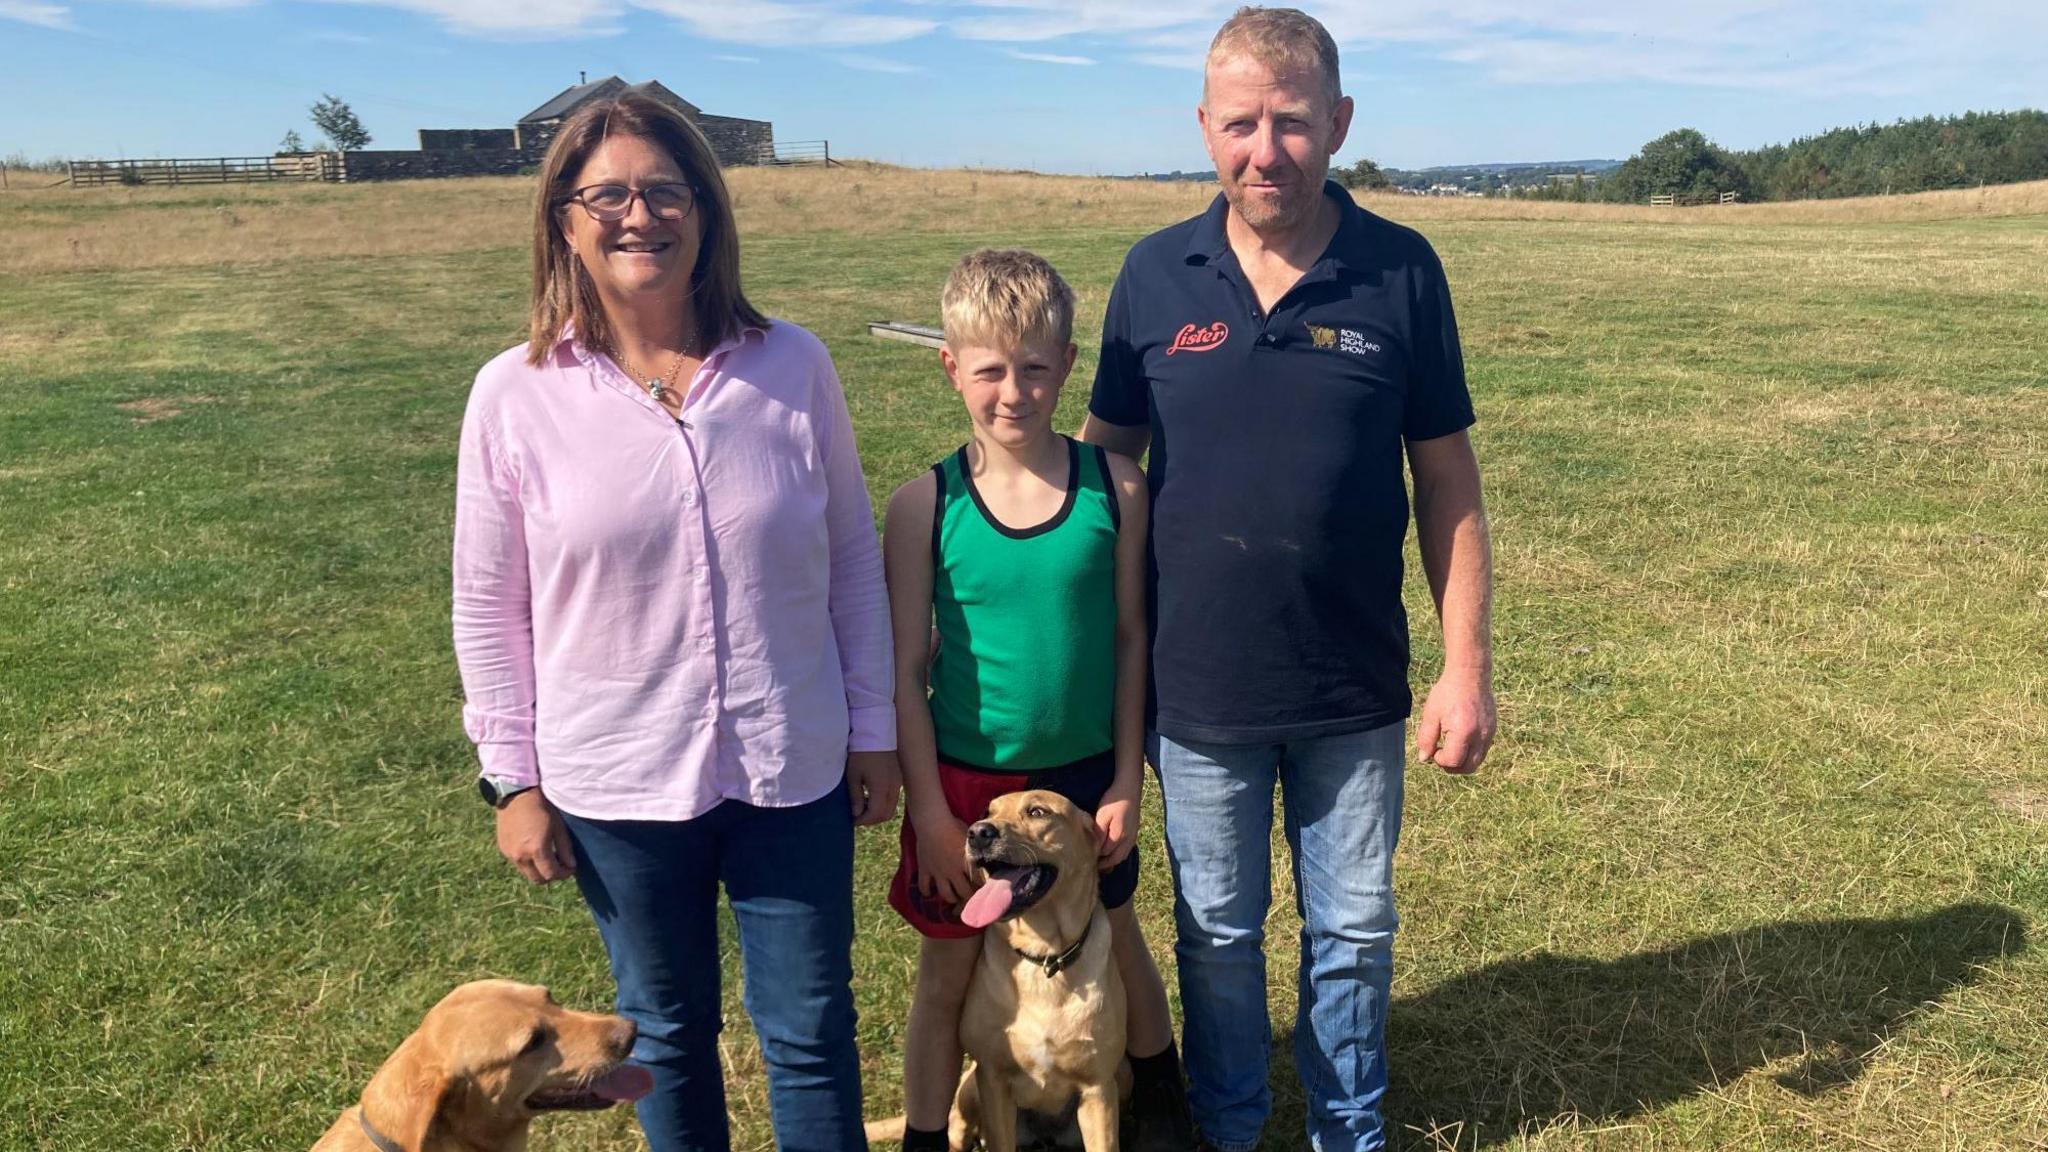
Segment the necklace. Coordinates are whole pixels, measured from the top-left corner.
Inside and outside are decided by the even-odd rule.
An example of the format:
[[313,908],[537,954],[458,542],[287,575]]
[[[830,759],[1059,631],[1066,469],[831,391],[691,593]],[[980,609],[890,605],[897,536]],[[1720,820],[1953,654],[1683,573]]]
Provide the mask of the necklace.
[[621,351],[614,351],[614,357],[626,370],[629,376],[642,378],[642,385],[657,403],[663,402],[667,394],[674,389],[676,377],[685,361],[689,356],[694,341],[687,341],[674,357],[666,373],[658,377],[640,373]]

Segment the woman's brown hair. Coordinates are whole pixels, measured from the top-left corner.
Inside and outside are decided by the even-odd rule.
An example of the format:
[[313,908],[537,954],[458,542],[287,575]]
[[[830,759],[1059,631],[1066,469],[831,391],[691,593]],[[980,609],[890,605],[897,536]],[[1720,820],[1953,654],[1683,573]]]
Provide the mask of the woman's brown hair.
[[528,361],[537,367],[548,358],[567,325],[573,324],[584,346],[609,351],[613,337],[593,283],[566,239],[560,214],[574,192],[573,181],[604,140],[615,135],[644,139],[674,159],[692,188],[704,235],[691,281],[698,351],[707,352],[746,325],[767,327],[769,320],[746,300],[740,288],[738,238],[731,200],[712,149],[702,133],[677,110],[639,92],[629,91],[590,103],[572,114],[558,130],[543,161],[536,205],[533,248],[533,276]]

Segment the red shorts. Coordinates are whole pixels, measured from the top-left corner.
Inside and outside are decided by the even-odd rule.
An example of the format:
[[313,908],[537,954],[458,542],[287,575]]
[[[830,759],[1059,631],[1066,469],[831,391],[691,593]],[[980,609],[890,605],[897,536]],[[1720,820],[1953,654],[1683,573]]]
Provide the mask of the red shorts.
[[[939,785],[954,817],[970,824],[986,817],[991,801],[1003,795],[1040,788],[1062,795],[1092,815],[1115,778],[1114,755],[1104,753],[1069,764],[1033,772],[994,772],[939,762]],[[915,832],[906,809],[900,831],[901,860],[888,892],[889,904],[923,935],[944,940],[974,937],[981,931],[961,922],[958,908],[936,895],[928,896],[919,890]],[[1117,908],[1129,902],[1135,892],[1139,868],[1136,846],[1118,866],[1100,875],[1100,899],[1106,908]]]

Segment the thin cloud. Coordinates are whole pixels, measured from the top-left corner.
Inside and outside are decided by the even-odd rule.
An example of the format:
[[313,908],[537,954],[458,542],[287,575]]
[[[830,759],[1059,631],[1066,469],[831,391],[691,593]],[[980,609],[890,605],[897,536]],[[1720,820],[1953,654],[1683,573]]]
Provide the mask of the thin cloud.
[[[1519,85],[1558,85],[1630,81],[1702,87],[1753,88],[1789,93],[1906,90],[1987,70],[2019,77],[2048,70],[2048,9],[2034,0],[1904,0],[1874,9],[1859,0],[1718,0],[1717,4],[1653,7],[1634,0],[1328,0],[1315,10],[1348,57],[1394,45],[1473,70],[1495,82]],[[974,0],[927,6],[948,11],[944,29],[962,38],[1039,44],[1079,37],[1122,46],[1136,63],[1179,69],[1199,68],[1212,33],[1236,6],[1235,0],[1161,3],[1156,0]]]
[[306,42],[339,44],[355,46],[369,46],[376,42],[370,37],[359,34],[336,29],[316,29],[305,34],[301,39]]
[[924,71],[920,67],[899,61],[878,57],[856,54],[839,54],[834,57],[838,62],[847,67],[859,70],[887,74],[909,74]]
[[1091,57],[1081,56],[1007,50],[1006,54],[1016,59],[1048,64],[1072,66],[1094,66],[1098,62]]
[[726,54],[714,54],[713,59],[726,62],[749,64],[757,64],[761,61],[756,57]]
[[[1080,35],[1111,37],[1207,22],[1211,32],[1230,9],[1201,4],[1016,2],[967,4],[960,7],[1001,10],[1001,15],[979,15],[948,21],[947,30],[964,39],[1016,42],[1040,42]],[[1218,8],[1218,14],[1210,20],[1210,8]]]
[[0,0],[0,20],[9,20],[61,31],[76,31],[69,9],[59,5],[27,2],[27,0]]
[[436,18],[454,33],[484,38],[528,40],[608,36],[620,32],[623,7],[619,0],[336,0],[343,3],[400,9]]
[[763,47],[851,47],[894,43],[925,35],[940,26],[936,20],[861,11],[860,3],[784,3],[777,0],[754,0],[743,5],[711,0],[633,0],[636,7],[677,18],[697,34],[709,39]]
[[[2015,90],[2048,70],[2048,6],[2037,0],[1893,0],[1874,7],[1865,0],[1717,0],[1713,3],[1653,7],[1638,0],[1320,0],[1316,11],[1351,61],[1392,47],[1457,67],[1493,82],[1520,86],[1632,82],[1711,88],[1749,88],[1793,95],[1928,89],[1960,79],[2011,77]],[[902,43],[935,34],[1018,47],[1015,58],[1076,66],[1110,56],[1167,68],[1198,68],[1213,32],[1239,0],[695,0],[326,0],[420,13],[461,35],[491,38],[574,38],[616,34],[635,10],[667,17],[696,37],[724,44],[831,51]],[[0,0],[0,19],[70,30],[77,0]],[[161,5],[198,9],[243,6],[261,0],[146,0]],[[913,70],[900,62],[860,57],[851,67],[894,72]],[[759,63],[753,56],[722,57],[736,63]]]

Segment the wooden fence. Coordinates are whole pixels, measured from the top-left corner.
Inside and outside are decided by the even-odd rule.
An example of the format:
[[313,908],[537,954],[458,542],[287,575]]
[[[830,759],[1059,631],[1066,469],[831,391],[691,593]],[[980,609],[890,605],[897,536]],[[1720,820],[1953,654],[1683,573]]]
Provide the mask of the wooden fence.
[[1709,204],[1732,204],[1740,201],[1741,193],[1734,191],[1724,191],[1715,196],[1678,196],[1671,194],[1654,194],[1649,199],[1649,205],[1654,206],[1693,206]]
[[[284,181],[339,182],[370,179],[431,178],[477,174],[476,165],[487,160],[498,162],[491,172],[516,172],[523,164],[517,152],[484,152],[477,149],[417,152],[304,153],[267,156],[193,159],[81,160],[67,163],[65,183],[78,187],[169,185],[198,185]],[[764,162],[779,165],[818,164],[840,166],[832,157],[828,140],[790,142],[778,145]]]
[[106,160],[71,161],[67,166],[67,182],[78,187],[164,185],[194,185],[286,181],[337,181],[343,178],[343,160],[339,153],[306,153],[258,157],[191,159]]

